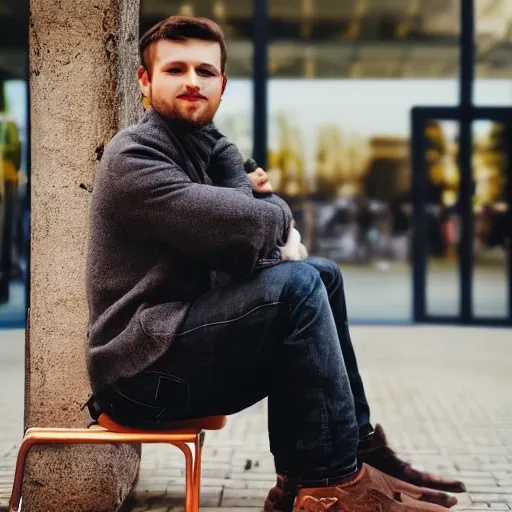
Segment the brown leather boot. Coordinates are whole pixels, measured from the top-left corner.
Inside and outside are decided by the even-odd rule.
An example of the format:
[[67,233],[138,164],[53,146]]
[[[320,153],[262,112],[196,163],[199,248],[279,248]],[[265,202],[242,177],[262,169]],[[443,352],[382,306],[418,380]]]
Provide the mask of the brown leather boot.
[[264,504],[264,512],[291,512],[293,508],[293,504],[298,492],[297,486],[291,482],[286,476],[278,475],[276,484],[269,492]]
[[[382,426],[377,424],[373,433],[361,440],[359,447],[359,454],[360,460],[388,475],[413,484],[421,488],[422,494],[419,500],[440,505],[447,508],[453,507],[457,502],[456,498],[443,492],[465,492],[465,487],[462,482],[445,480],[430,474],[416,470],[408,463],[402,461],[388,445]],[[285,476],[279,475],[276,484],[270,491],[264,505],[264,512],[291,512],[294,500],[297,494],[297,487]]]
[[292,512],[418,512],[422,511],[437,512],[449,511],[449,509],[430,503],[417,500],[422,495],[416,486],[399,481],[363,463],[361,470],[353,479],[336,486],[313,488],[300,488]]
[[[453,492],[458,493],[466,491],[464,484],[462,482],[454,480],[446,480],[426,472],[422,472],[415,469],[408,463],[401,460],[389,446],[381,424],[376,424],[374,432],[361,440],[359,446],[359,456],[360,460],[388,475],[392,476],[400,480],[422,487],[448,492]],[[434,501],[442,505],[450,507],[456,504],[457,500],[451,496],[449,501],[444,502]],[[439,497],[443,494],[438,493]]]
[[[264,512],[292,512],[293,508],[293,504],[298,492],[297,486],[292,483],[286,476],[278,475],[277,482],[275,486],[270,490],[264,504]],[[417,495],[418,500],[439,505],[446,508],[450,508],[458,502],[454,497],[450,496],[443,492],[420,487],[416,487],[417,491],[422,493]]]

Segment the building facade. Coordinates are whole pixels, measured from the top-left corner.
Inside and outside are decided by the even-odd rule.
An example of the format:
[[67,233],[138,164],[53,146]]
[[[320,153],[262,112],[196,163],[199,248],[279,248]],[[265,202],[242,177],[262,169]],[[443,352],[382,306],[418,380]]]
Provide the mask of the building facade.
[[[510,201],[509,131],[506,108],[512,107],[512,3],[507,0],[428,0],[173,0],[141,0],[140,33],[170,14],[205,16],[218,22],[226,34],[228,87],[215,121],[221,130],[236,143],[246,157],[252,156],[267,169],[274,189],[290,203],[310,253],[335,259],[344,271],[351,319],[383,322],[438,321],[506,323],[512,319],[510,300],[510,260],[507,225]],[[0,48],[0,81],[3,90],[2,119],[15,123],[22,149],[17,169],[16,208],[0,203],[0,227],[3,241],[2,262],[3,303],[0,307],[0,322],[23,322],[29,209],[29,178],[26,55],[28,4],[7,0],[9,8],[0,14],[0,28],[5,37]],[[7,142],[0,142],[4,162],[8,159]]]

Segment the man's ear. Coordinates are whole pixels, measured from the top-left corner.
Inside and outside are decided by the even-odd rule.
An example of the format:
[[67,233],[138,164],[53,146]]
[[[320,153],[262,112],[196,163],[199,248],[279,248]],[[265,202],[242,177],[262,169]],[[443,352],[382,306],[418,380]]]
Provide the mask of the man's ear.
[[140,65],[137,71],[137,76],[139,84],[142,94],[146,97],[150,97],[150,81],[148,72],[144,66]]
[[227,83],[227,77],[224,73],[222,76],[222,89],[221,94],[225,94],[224,93]]

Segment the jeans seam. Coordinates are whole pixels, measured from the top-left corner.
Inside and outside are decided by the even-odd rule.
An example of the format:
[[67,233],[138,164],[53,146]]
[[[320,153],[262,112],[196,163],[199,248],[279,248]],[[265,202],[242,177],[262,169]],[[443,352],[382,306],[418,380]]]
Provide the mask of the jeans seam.
[[[343,288],[343,280],[339,278],[339,282],[337,286],[329,292],[329,290],[326,291],[328,291],[328,297],[330,303],[332,297],[334,294],[334,293],[338,291],[340,287]],[[327,289],[327,287],[325,288]]]
[[186,384],[189,384],[185,380],[179,377],[160,370],[145,370],[141,373],[144,374],[153,374],[158,375],[161,377],[165,378]]
[[[329,445],[330,451],[332,453],[333,444],[332,439],[332,434],[330,428],[328,428],[328,419],[326,403],[325,396],[324,386],[321,387],[322,405],[322,418],[324,425],[324,431],[326,434],[326,441]],[[311,368],[313,367],[307,342],[304,339],[300,334],[300,339],[305,347],[310,367]]]
[[[299,308],[297,307],[294,308],[292,304],[288,304],[289,306],[290,322],[292,321],[295,315],[296,315]],[[315,291],[316,287],[314,285],[313,287],[309,292],[307,296],[303,299],[303,303],[307,302],[310,297],[312,296]],[[321,287],[322,285],[326,291],[326,293],[328,293],[326,288],[321,279],[320,274],[318,278],[320,282]]]
[[[326,431],[326,441],[329,445],[330,451],[332,453],[333,444],[332,439],[332,435],[331,431],[327,426],[328,423],[326,402],[325,397],[324,387],[322,386],[321,390],[322,400],[322,419],[324,423],[324,431]],[[299,337],[305,347],[309,363],[310,368],[313,367],[308,346],[301,333]],[[297,309],[296,307],[292,314],[292,308],[290,307],[289,311],[290,315],[290,322],[292,322],[292,318],[297,314]],[[306,302],[311,296],[314,293],[315,289],[314,287],[303,301]],[[319,278],[325,289],[325,287],[322,282],[320,276]]]
[[155,397],[154,396],[155,403],[157,401],[158,393],[160,385],[161,379],[163,377],[159,376],[158,381],[157,388],[156,386]]
[[[358,469],[358,465],[357,458],[353,463],[348,466],[339,469],[340,472],[343,472],[343,477],[346,478],[350,477],[357,473]],[[328,478],[330,477],[326,478],[326,486],[329,486],[329,480],[334,480],[337,478]],[[350,472],[346,475],[345,472],[350,469]]]
[[[308,468],[308,471],[313,471],[321,473],[336,471],[336,476],[328,477],[324,477],[320,476],[311,478],[305,478],[301,475],[294,476],[299,483],[302,480],[309,480],[322,481],[324,486],[328,486],[329,480],[336,480],[340,478],[347,478],[352,476],[357,473],[359,466],[358,460],[356,458],[353,463],[343,467],[333,467],[332,465],[313,468]],[[279,463],[283,463],[290,467],[294,464],[293,463],[281,457],[274,457]],[[290,472],[290,469],[284,469],[284,472]]]
[[179,337],[202,328],[218,325],[228,324],[239,320],[264,307],[272,306],[284,303],[280,301],[275,301],[277,302],[268,303],[260,305],[256,307],[242,315],[233,319],[222,321],[207,323],[193,328],[183,332],[176,335],[176,337]]

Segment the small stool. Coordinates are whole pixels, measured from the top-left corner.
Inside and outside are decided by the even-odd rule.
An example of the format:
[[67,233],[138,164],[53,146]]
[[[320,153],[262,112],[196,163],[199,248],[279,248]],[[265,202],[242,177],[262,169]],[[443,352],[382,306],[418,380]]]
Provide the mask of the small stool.
[[[214,416],[162,424],[158,430],[147,430],[121,426],[105,414],[101,414],[96,425],[90,428],[28,428],[21,443],[18,455],[12,493],[10,501],[10,512],[17,512],[20,503],[25,463],[27,455],[32,446],[40,444],[101,444],[124,443],[168,443],[174,445],[184,453],[186,465],[186,499],[185,508],[186,512],[198,512],[200,497],[201,458],[204,439],[204,430],[221,430],[226,424],[227,420],[226,416]],[[193,453],[190,444],[194,447]]]

